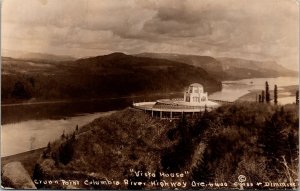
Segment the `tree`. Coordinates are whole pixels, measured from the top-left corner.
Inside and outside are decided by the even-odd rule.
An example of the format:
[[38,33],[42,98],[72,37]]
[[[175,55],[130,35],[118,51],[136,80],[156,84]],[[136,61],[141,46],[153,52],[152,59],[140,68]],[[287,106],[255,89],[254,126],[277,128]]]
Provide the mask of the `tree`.
[[[269,169],[273,169],[272,172],[276,172],[276,169],[281,170],[282,170],[282,166],[278,161],[281,157],[281,156],[286,154],[287,146],[288,146],[283,134],[283,129],[287,126],[286,121],[285,113],[284,109],[279,110],[281,111],[275,111],[271,118],[266,121],[265,125],[261,134],[259,137],[258,141],[261,145],[265,155],[267,159],[267,168]],[[275,174],[272,175],[276,176]]]
[[51,150],[51,146],[49,141],[47,147],[47,151],[50,151]]
[[190,129],[188,122],[185,116],[183,116],[180,121],[177,127],[179,131],[180,137],[181,138],[180,140],[184,145],[189,144],[191,140]]
[[287,159],[290,164],[293,164],[293,159],[296,159],[297,158],[299,153],[298,146],[298,137],[293,134],[293,132],[289,132],[287,140],[288,140],[289,150],[289,155],[287,155]]
[[262,97],[259,93],[259,103],[263,102],[262,101]]
[[75,141],[76,135],[75,137],[75,132],[73,132],[71,139],[71,141]]
[[264,103],[265,99],[265,92],[263,90],[261,96],[262,103]]
[[191,129],[191,127],[186,118],[184,114],[177,126],[179,137],[178,143],[172,147],[165,150],[162,155],[161,163],[164,170],[165,171],[170,172],[174,172],[178,171],[183,167],[189,162],[190,162],[193,151],[192,137],[193,135]]
[[298,106],[299,102],[299,90],[297,90],[296,93],[296,103]]
[[192,169],[192,176],[193,180],[208,183],[208,182],[213,180],[213,177],[214,173],[212,168],[211,167],[210,163],[212,162],[207,149],[205,149],[205,152],[204,152],[202,157],[197,163],[196,167]]
[[274,104],[277,104],[278,102],[277,97],[278,99],[278,95],[277,86],[275,83],[274,90]]
[[65,165],[69,163],[72,159],[74,154],[74,143],[70,140],[68,140],[68,141],[64,143],[59,147],[58,154],[59,158],[59,162],[63,163]]
[[207,113],[208,112],[206,103],[205,106],[204,114],[205,113]]
[[[34,167],[34,169],[33,173],[32,178],[37,180],[41,180],[44,178],[44,174],[41,166],[39,163],[36,163]],[[36,184],[34,185],[38,188],[43,188],[44,186],[44,185],[43,181],[40,182],[42,183]]]
[[270,98],[269,85],[267,81],[265,83],[265,87],[266,99],[266,103],[269,103],[270,102]]
[[13,90],[11,94],[12,97],[19,99],[29,99],[31,97],[30,93],[26,90],[24,84],[22,82],[18,81],[17,81],[14,86]]
[[66,138],[65,131],[63,129],[63,134],[61,135],[61,139],[65,139]]

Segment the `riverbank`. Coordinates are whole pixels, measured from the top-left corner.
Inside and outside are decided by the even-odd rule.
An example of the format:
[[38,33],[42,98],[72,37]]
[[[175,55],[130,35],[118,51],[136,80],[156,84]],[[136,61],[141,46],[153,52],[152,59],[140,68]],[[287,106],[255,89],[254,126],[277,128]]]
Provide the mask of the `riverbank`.
[[2,132],[1,147],[1,156],[3,157],[25,152],[31,150],[39,148],[44,147],[49,143],[47,142],[52,142],[59,138],[63,133],[67,134],[73,132],[77,125],[81,127],[87,124],[100,117],[108,116],[117,111],[112,111],[108,112],[101,112],[90,114],[85,114],[73,117],[69,117],[64,119],[56,120],[49,120],[51,119],[43,120],[33,120],[25,121],[18,123],[14,123],[10,124],[2,125]]
[[[291,85],[293,86],[283,86],[279,88],[278,89],[278,100],[280,104],[280,98],[294,97],[294,103],[296,99],[295,97],[296,91],[299,90],[299,86],[295,85]],[[253,90],[249,90],[249,94],[248,92],[247,94],[242,96],[235,101],[241,102],[244,101],[248,101],[253,102],[258,101],[259,94],[261,94],[262,90],[263,89],[255,89]],[[270,90],[270,93],[271,101],[273,101],[274,95],[274,91],[272,90]]]
[[161,93],[143,94],[127,96],[111,97],[103,97],[84,99],[70,99],[50,100],[41,100],[31,99],[27,101],[16,102],[10,101],[4,101],[1,105],[1,107],[23,106],[30,105],[43,105],[50,104],[69,103],[88,102],[98,101],[115,100],[119,99],[138,98],[142,98],[154,96],[165,95],[169,95],[180,94],[183,92],[171,92],[163,94]]

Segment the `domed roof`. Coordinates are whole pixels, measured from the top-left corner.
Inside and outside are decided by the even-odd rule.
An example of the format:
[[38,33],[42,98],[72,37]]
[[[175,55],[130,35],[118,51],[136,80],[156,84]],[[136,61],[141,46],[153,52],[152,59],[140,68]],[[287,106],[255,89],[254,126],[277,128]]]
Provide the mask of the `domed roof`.
[[203,86],[201,84],[197,83],[192,83],[194,84],[190,84],[190,88],[191,86],[194,87],[202,87],[203,89]]

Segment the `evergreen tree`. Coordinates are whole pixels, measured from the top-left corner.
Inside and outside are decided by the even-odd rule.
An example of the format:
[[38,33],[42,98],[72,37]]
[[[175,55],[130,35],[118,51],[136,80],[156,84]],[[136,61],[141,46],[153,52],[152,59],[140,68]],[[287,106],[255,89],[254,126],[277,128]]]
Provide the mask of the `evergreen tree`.
[[207,183],[213,180],[213,175],[212,168],[210,168],[210,162],[212,162],[210,157],[209,156],[207,149],[205,149],[205,151],[203,154],[202,159],[197,162],[197,166],[196,167],[192,169],[192,179],[195,181],[203,182]]
[[51,146],[49,141],[47,147],[47,151],[50,151],[51,150]]
[[269,85],[267,81],[265,83],[265,87],[266,99],[266,103],[269,103],[270,102],[270,98]]
[[262,103],[264,103],[265,99],[265,92],[263,90],[261,96]]
[[259,103],[263,102],[262,101],[262,97],[259,93]]
[[73,157],[74,153],[74,146],[73,142],[69,140],[69,141],[66,142],[59,147],[59,155],[58,153],[59,158],[59,162],[63,163],[65,165],[71,161]]
[[[43,171],[41,165],[38,163],[36,163],[34,169],[32,177],[33,179],[34,181],[34,179],[38,180],[42,180],[44,177]],[[42,182],[38,184],[35,184],[35,186],[39,189],[44,188],[44,181],[40,181]]]
[[299,102],[299,90],[297,90],[296,93],[296,103],[298,106]]
[[288,136],[287,140],[288,138],[289,151],[290,151],[288,156],[287,154],[287,161],[291,164],[293,163],[293,159],[299,158],[298,157],[299,153],[298,144],[298,137],[293,135],[293,133],[291,132],[289,132]]
[[74,142],[76,137],[75,134],[75,133],[74,131],[71,138],[71,142],[72,140]]
[[183,167],[189,162],[190,162],[193,151],[192,136],[193,131],[190,129],[191,127],[186,118],[184,114],[177,126],[178,133],[179,135],[179,139],[178,143],[171,148],[166,149],[163,153],[161,163],[164,171],[173,172],[179,171],[182,167]]
[[31,96],[30,92],[26,90],[25,86],[22,82],[18,81],[15,84],[13,89],[11,95],[13,98],[22,99],[27,99],[31,98]]
[[286,126],[285,116],[284,111],[277,111],[272,115],[271,119],[266,120],[265,126],[258,140],[261,145],[265,155],[267,159],[267,167],[271,172],[275,172],[275,169],[281,169],[282,171],[282,165],[278,162],[281,158],[281,156],[286,154],[287,147],[287,143],[284,138],[284,136],[282,133],[283,128]]
[[54,158],[56,168],[58,165],[59,167],[59,154],[58,153],[54,153],[52,157]]
[[181,142],[186,145],[187,144],[189,144],[191,140],[190,130],[187,120],[185,116],[183,116],[180,121],[178,125],[178,129],[181,137]]
[[63,134],[61,135],[61,139],[65,139],[66,138],[65,131],[63,129]]
[[208,112],[207,107],[207,105],[205,103],[205,107],[204,114],[206,114]]
[[277,104],[278,103],[278,99],[277,101],[278,96],[277,85],[275,85],[274,88],[274,104]]
[[76,127],[76,132],[78,132],[79,128],[77,124]]

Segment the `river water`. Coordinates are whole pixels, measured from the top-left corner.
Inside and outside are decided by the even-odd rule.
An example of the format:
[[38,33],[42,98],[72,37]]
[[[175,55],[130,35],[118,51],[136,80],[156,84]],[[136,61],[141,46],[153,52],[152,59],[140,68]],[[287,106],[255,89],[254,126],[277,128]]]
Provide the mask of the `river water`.
[[58,138],[64,133],[67,134],[72,133],[76,129],[76,125],[82,126],[90,122],[99,117],[111,114],[113,111],[109,112],[101,112],[90,114],[84,114],[77,116],[60,119],[30,120],[17,123],[6,124],[2,126],[1,139],[1,156],[3,157],[27,151],[39,148],[44,147],[50,142],[54,141]]
[[[63,132],[70,133],[75,130],[76,125],[82,126],[90,122],[99,117],[111,114],[113,111],[123,109],[130,106],[133,102],[142,101],[151,101],[163,98],[183,97],[183,94],[173,94],[165,95],[146,96],[135,98],[129,98],[102,100],[87,101],[72,103],[73,102],[63,103],[16,106],[9,107],[9,106],[1,107],[2,113],[1,152],[1,156],[3,157],[39,148],[46,146],[49,141],[53,141],[61,136]],[[224,81],[222,84],[222,90],[209,95],[210,99],[229,101],[234,101],[245,94],[249,93],[249,90],[264,89],[265,85],[265,81],[268,81],[271,91],[276,83],[279,90],[284,86],[298,85],[298,78],[294,77],[280,77],[278,78],[257,78],[232,81]],[[277,100],[282,104],[293,103],[295,99],[295,95],[290,95],[286,92],[286,96]]]
[[[214,94],[209,95],[209,99],[221,100],[226,101],[234,101],[238,99],[240,97],[248,93],[252,90],[264,90],[265,88],[265,82],[268,81],[269,87],[271,92],[274,88],[275,83],[276,84],[278,88],[278,90],[282,90],[284,86],[288,86],[297,85],[299,84],[299,79],[296,77],[279,77],[277,78],[259,78],[245,79],[233,81],[223,81],[222,84],[222,91],[213,93]],[[278,101],[281,104],[286,104],[295,102],[295,95],[291,95],[287,94],[284,98],[279,98]]]

